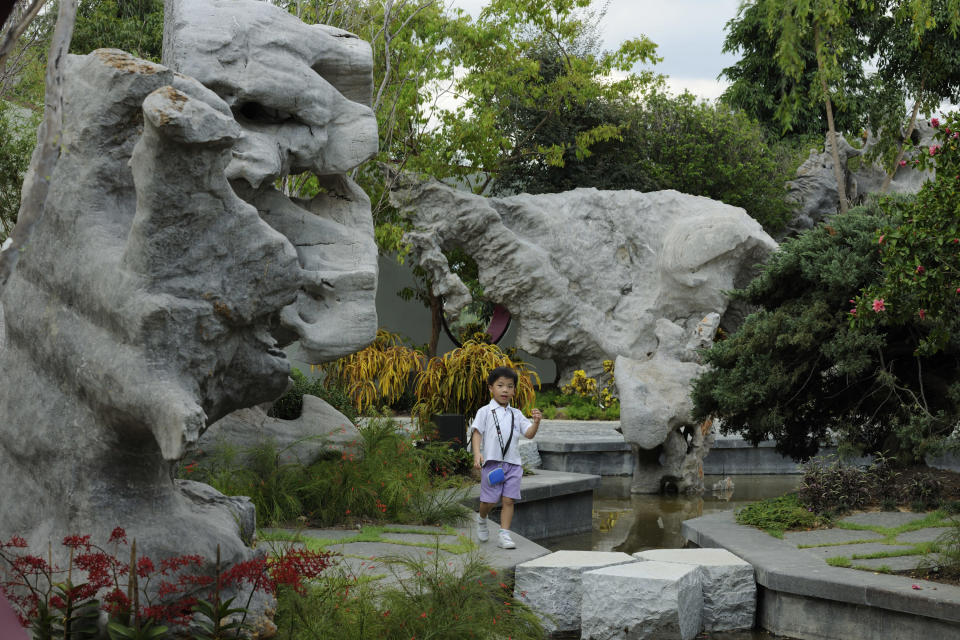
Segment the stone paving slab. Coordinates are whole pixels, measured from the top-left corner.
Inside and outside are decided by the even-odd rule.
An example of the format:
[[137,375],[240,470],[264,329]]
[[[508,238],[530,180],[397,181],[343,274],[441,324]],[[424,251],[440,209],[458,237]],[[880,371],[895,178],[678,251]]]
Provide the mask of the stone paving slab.
[[410,542],[420,544],[433,544],[437,542],[440,544],[460,544],[460,538],[455,535],[427,535],[411,533],[405,533],[385,532],[382,537],[403,542]]
[[888,528],[895,528],[924,518],[928,515],[924,513],[900,512],[893,511],[891,512],[869,512],[856,514],[842,518],[841,521],[856,524],[870,526],[876,526]]
[[888,568],[894,571],[907,570],[911,570],[916,569],[923,556],[902,556],[885,558],[865,559],[854,559],[850,562],[856,567],[866,567],[874,569]]
[[[830,566],[812,554],[796,549],[792,543],[774,538],[763,531],[736,523],[732,510],[707,515],[685,521],[682,525],[682,534],[696,546],[725,548],[754,565],[758,583],[770,593],[771,599],[782,593],[780,604],[794,612],[802,612],[806,602],[835,603],[854,606],[843,611],[867,611],[883,620],[899,614],[899,620],[928,620],[933,627],[940,628],[947,625],[955,631],[960,623],[960,587],[904,577]],[[828,634],[817,637],[832,638],[849,637]]]
[[952,529],[948,527],[932,527],[908,532],[897,535],[897,542],[917,543],[934,541],[943,534],[948,532]]
[[817,530],[785,532],[783,539],[797,546],[802,545],[832,544],[845,543],[860,540],[872,540],[881,538],[880,534],[870,531],[860,531],[840,529],[821,529]]

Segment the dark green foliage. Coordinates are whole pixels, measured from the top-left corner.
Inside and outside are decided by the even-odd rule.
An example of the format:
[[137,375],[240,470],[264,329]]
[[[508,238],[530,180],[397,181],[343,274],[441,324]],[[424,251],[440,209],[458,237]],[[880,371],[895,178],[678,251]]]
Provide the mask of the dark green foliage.
[[76,24],[71,42],[70,53],[85,54],[100,48],[112,48],[121,49],[141,58],[160,63],[162,52],[164,5],[163,0],[84,0],[79,3]]
[[899,473],[892,468],[889,460],[880,458],[868,468],[862,468],[847,464],[835,458],[826,459],[813,459],[806,465],[798,495],[801,504],[819,514],[829,514],[842,513],[863,508],[873,504],[882,503],[885,497],[893,495],[897,490],[896,481]]
[[802,505],[799,500],[797,494],[789,494],[779,497],[762,500],[748,505],[737,512],[736,519],[739,524],[753,526],[771,532],[781,533],[786,530],[814,528],[828,522],[808,508]]
[[293,386],[282,396],[276,400],[268,412],[269,416],[286,420],[293,420],[299,418],[302,412],[303,402],[303,395],[313,395],[324,400],[352,421],[356,420],[358,413],[348,394],[341,388],[334,386],[326,388],[321,379],[311,379],[296,368],[292,368],[290,376],[293,382]]
[[23,123],[13,115],[13,108],[0,99],[0,243],[8,236],[17,220],[23,178],[28,167],[35,140],[35,123],[30,121],[28,116]]
[[540,145],[555,144],[584,130],[606,123],[619,127],[620,138],[597,143],[588,155],[579,157],[571,150],[566,153],[563,166],[550,166],[540,159],[520,160],[505,167],[498,178],[496,189],[501,192],[554,193],[582,187],[647,191],[670,189],[711,198],[744,208],[770,232],[781,229],[790,216],[791,206],[786,200],[785,180],[795,167],[794,162],[785,167],[781,159],[793,155],[775,148],[780,144],[742,112],[704,102],[687,93],[675,97],[652,92],[639,102],[614,104],[597,101],[554,119],[544,113],[515,111],[511,125],[519,135],[529,135]]
[[[902,214],[903,201],[889,200],[882,205],[855,209],[782,244],[750,286],[732,295],[758,308],[729,339],[718,342],[704,354],[704,361],[712,367],[693,384],[694,416],[700,420],[712,415],[722,418],[725,432],[740,432],[752,443],[774,438],[778,451],[799,460],[815,454],[831,432],[843,442],[866,452],[882,452],[909,463],[937,444],[960,418],[956,393],[960,351],[954,342],[946,351],[925,358],[913,354],[924,331],[918,320],[859,329],[851,327],[849,299],[881,276],[875,230]],[[925,394],[930,412],[921,411],[916,399]]]
[[[775,132],[785,131],[794,134],[819,134],[821,140],[827,129],[827,120],[816,80],[817,64],[812,33],[802,51],[798,52],[806,65],[801,80],[796,81],[787,76],[780,67],[776,59],[777,33],[771,33],[765,24],[766,14],[774,0],[756,0],[743,3],[736,17],[727,22],[725,29],[727,33],[723,47],[725,53],[741,53],[741,59],[720,73],[731,82],[720,99],[734,108],[742,110],[749,116]],[[835,87],[833,98],[834,114],[837,131],[859,131],[862,114],[866,104],[864,93],[867,84],[864,76],[862,47],[847,42],[847,46],[839,47],[839,63],[843,70],[841,81]],[[781,102],[791,94],[798,98],[803,95],[794,105],[788,121],[779,120],[777,112]],[[868,17],[858,12],[854,17],[858,25]]]
[[904,493],[906,498],[910,501],[913,511],[924,511],[938,507],[943,497],[943,484],[935,477],[929,473],[923,473],[912,477],[906,484]]

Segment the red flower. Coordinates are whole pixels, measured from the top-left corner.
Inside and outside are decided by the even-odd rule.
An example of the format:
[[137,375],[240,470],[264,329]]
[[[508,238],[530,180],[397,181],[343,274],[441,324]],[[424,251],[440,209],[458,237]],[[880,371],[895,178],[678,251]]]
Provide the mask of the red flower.
[[921,320],[924,320],[926,316],[926,314],[925,309],[921,309],[918,311],[918,315]]
[[881,297],[881,299],[874,299],[872,305],[873,311],[878,312],[885,311],[885,306],[884,301]]
[[122,543],[126,544],[128,542],[127,540],[126,533],[124,529],[120,527],[116,527],[112,532],[108,540],[109,543]]
[[935,117],[930,120],[931,127],[937,128],[938,127],[940,123],[938,118]]
[[925,268],[921,265],[918,265],[916,268],[916,272],[919,274],[923,274],[925,272]]
[[64,546],[72,548],[77,548],[81,547],[88,548],[92,545],[90,541],[91,537],[90,534],[82,536],[73,535],[65,537],[62,542]]

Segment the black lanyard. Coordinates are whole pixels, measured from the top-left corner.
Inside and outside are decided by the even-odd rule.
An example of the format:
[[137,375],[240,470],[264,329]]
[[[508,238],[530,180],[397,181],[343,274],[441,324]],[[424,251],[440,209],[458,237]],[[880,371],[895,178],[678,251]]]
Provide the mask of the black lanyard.
[[502,458],[505,458],[507,449],[508,449],[512,441],[514,426],[514,416],[513,412],[507,409],[510,413],[511,421],[511,431],[505,447],[503,440],[498,419],[495,412],[495,409],[491,409],[491,413],[494,420],[499,442],[501,449]]

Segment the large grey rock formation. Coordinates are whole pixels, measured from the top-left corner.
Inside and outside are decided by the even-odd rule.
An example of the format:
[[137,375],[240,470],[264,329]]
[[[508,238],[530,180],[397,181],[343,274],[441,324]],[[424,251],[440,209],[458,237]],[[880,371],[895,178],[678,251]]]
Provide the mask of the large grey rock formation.
[[[373,284],[376,275],[370,211],[342,173],[375,151],[374,118],[358,87],[371,84],[371,53],[356,37],[290,23],[290,15],[266,3],[247,1],[220,3],[193,0],[167,5],[174,17],[186,5],[209,19],[189,25],[210,40],[205,46],[195,39],[192,54],[227,68],[257,66],[276,83],[265,89],[261,109],[286,107],[296,125],[241,126],[245,109],[228,103],[197,80],[113,49],[67,60],[62,148],[43,213],[30,244],[0,295],[6,334],[0,346],[0,371],[8,372],[0,390],[0,536],[22,535],[40,549],[70,533],[87,533],[105,541],[114,526],[124,527],[143,553],[156,557],[193,553],[214,559],[218,545],[225,564],[251,557],[237,526],[250,515],[245,506],[172,479],[179,459],[210,423],[235,410],[274,399],[286,389],[290,364],[270,333],[276,329],[284,342],[296,333],[319,357],[332,357],[374,337]],[[295,209],[279,194],[263,187],[273,176],[301,168],[322,171],[331,191]],[[256,153],[270,144],[274,169],[258,171]],[[214,73],[203,79],[217,90],[229,93],[233,75],[219,83]],[[260,212],[234,193],[243,189],[265,209]],[[343,336],[332,329],[346,315],[353,323]],[[298,137],[312,126],[315,137],[305,144]],[[176,47],[176,23],[167,35]],[[294,67],[300,81],[287,83]],[[355,79],[342,77],[349,66]]]
[[[369,45],[348,32],[322,25],[308,25],[269,3],[252,0],[166,0],[163,63],[212,89],[230,108],[242,130],[225,173],[237,194],[257,208],[262,218],[295,246],[300,264],[302,284],[295,300],[282,311],[274,335],[282,346],[298,339],[306,359],[314,363],[332,360],[365,347],[378,329],[375,305],[377,254],[368,197],[346,174],[377,151],[377,124],[372,109],[372,55]],[[288,197],[273,186],[278,177],[310,171],[318,176],[321,192],[310,200]]]
[[578,368],[593,376],[602,371],[602,361],[621,355],[640,360],[652,358],[659,348],[656,326],[664,318],[690,336],[709,313],[723,314],[727,308],[726,290],[747,284],[755,268],[777,244],[743,210],[710,199],[668,191],[648,193],[578,189],[567,193],[488,198],[453,189],[436,181],[420,182],[405,176],[390,195],[393,203],[411,214],[414,230],[407,235],[419,264],[427,270],[447,309],[458,310],[471,300],[465,286],[451,270],[442,251],[460,247],[478,263],[480,281],[488,299],[506,306],[519,326],[516,346],[534,355],[555,360],[561,378],[566,379]]
[[745,285],[776,243],[743,210],[712,200],[671,191],[648,193],[578,189],[568,193],[487,198],[456,190],[434,181],[420,182],[405,176],[390,196],[394,204],[409,212],[415,229],[407,237],[414,246],[416,260],[427,270],[446,306],[457,310],[471,300],[465,285],[451,271],[443,252],[459,247],[476,260],[486,297],[509,308],[518,324],[517,346],[533,355],[554,360],[561,379],[568,379],[577,368],[597,376],[605,359],[616,359],[616,377],[621,399],[621,423],[625,439],[653,455],[639,454],[634,486],[637,492],[658,492],[663,476],[679,477],[678,490],[701,487],[700,463],[710,444],[690,418],[689,385],[700,372],[697,350],[709,346],[729,307],[725,291]]

